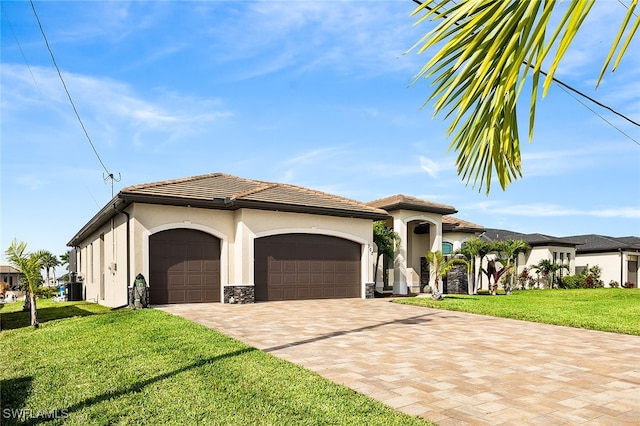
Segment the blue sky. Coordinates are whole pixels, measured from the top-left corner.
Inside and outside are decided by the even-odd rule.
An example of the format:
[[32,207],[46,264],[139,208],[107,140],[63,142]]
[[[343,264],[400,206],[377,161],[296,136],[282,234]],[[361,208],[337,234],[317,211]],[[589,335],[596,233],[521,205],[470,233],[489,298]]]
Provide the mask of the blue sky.
[[[292,183],[364,201],[401,193],[455,206],[460,218],[489,227],[562,236],[591,233],[615,236],[640,235],[640,129],[594,106],[617,130],[556,86],[539,104],[534,139],[523,147],[523,177],[503,191],[496,183],[489,196],[467,185],[456,175],[454,153],[448,153],[447,123],[439,116],[433,118],[431,105],[421,108],[429,93],[428,81],[408,86],[429,55],[406,51],[431,27],[414,25],[411,0],[388,1],[150,2],[35,2],[36,9],[65,81],[91,139],[108,170],[122,179],[114,184],[115,191],[130,185],[216,172],[263,180]],[[105,172],[92,150],[74,114],[54,67],[28,1],[2,2],[1,129],[1,235],[2,253],[14,238],[27,242],[30,250],[47,249],[58,255],[66,250],[65,244],[111,197],[111,186],[102,179]],[[625,9],[618,1],[599,1],[578,39],[561,64],[557,77],[640,122],[640,36],[635,38],[619,69],[595,89],[595,80]],[[526,142],[527,108],[523,108],[521,135]]]

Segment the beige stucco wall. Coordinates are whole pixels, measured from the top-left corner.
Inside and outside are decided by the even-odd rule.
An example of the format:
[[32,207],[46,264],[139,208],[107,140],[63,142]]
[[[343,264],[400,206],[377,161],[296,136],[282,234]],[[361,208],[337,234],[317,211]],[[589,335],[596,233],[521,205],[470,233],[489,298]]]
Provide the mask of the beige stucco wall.
[[[442,215],[433,213],[427,213],[401,209],[390,212],[393,217],[393,228],[401,237],[400,247],[396,251],[394,261],[393,286],[395,294],[405,294],[410,291],[415,292],[419,291],[420,281],[420,257],[426,256],[426,252],[441,250],[442,240]],[[431,224],[429,234],[416,235],[413,231],[420,222],[427,222]]]
[[602,270],[601,278],[607,288],[611,280],[616,281],[620,284],[622,284],[628,280],[627,262],[628,254],[623,254],[622,283],[621,280],[621,253],[617,252],[611,252],[607,253],[579,254],[576,259],[575,263],[576,267],[591,267],[598,265]]
[[[254,240],[264,236],[289,233],[311,233],[335,236],[357,242],[361,245],[361,296],[365,295],[365,283],[372,281],[373,247],[372,220],[307,214],[243,209],[236,211],[230,211],[146,204],[134,204],[127,209],[130,215],[131,255],[130,276],[126,277],[127,238],[126,231],[126,216],[121,213],[81,243],[78,253],[78,272],[82,276],[87,299],[109,306],[120,306],[127,303],[127,287],[139,272],[149,279],[149,237],[155,233],[170,229],[182,228],[200,230],[221,239],[221,301],[224,285],[254,285]],[[100,281],[102,275],[105,281],[104,292],[100,294]]]
[[[126,216],[118,215],[102,226],[99,230],[95,232],[80,245],[77,254],[78,273],[83,283],[83,296],[87,300],[113,307],[121,306],[127,304],[126,247]],[[101,292],[101,281],[103,285]]]

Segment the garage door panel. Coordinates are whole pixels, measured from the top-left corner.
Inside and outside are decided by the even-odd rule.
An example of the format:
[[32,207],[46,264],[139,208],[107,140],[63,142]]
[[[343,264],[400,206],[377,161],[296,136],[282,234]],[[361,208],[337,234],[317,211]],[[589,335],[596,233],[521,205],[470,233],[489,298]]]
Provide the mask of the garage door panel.
[[172,229],[151,235],[149,239],[149,271],[150,299],[152,304],[207,302],[220,301],[220,239],[200,231],[185,229]]
[[298,261],[297,264],[297,271],[299,274],[311,272],[310,261]]
[[360,263],[361,247],[358,243],[331,236],[308,234],[286,234],[255,239],[255,267],[254,271],[256,300],[280,300],[349,297],[360,297]]

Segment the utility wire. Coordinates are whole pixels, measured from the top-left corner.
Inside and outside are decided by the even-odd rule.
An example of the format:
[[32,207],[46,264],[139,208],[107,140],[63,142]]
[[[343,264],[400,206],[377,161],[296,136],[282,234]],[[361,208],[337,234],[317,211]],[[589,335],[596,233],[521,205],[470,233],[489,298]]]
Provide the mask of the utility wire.
[[29,71],[33,81],[41,97],[44,99],[44,97],[36,80],[29,64],[19,41],[11,23],[7,14],[6,13],[4,5],[2,5],[2,12],[8,24],[14,38],[18,46],[24,61]]
[[[600,102],[578,90],[556,78],[552,76],[552,81],[557,84],[601,107],[606,109],[634,125],[640,127],[640,123],[633,120],[625,115],[606,105]],[[438,16],[446,19],[447,16],[438,12],[433,12]],[[423,3],[419,0],[411,0],[415,3],[421,6]],[[530,68],[534,68],[533,64],[529,64],[526,62],[522,62]],[[611,123],[606,121],[612,126],[622,133],[627,135]],[[540,69],[540,73],[547,77],[547,72]],[[425,6],[426,10],[433,11],[433,8],[429,6]],[[580,103],[586,107],[586,105],[582,102]],[[457,22],[455,22],[456,25],[461,25]],[[637,143],[633,138],[632,140]],[[588,108],[592,112],[594,111]]]
[[70,94],[65,83],[50,46],[35,8],[33,0],[30,0],[31,6],[47,48],[49,52],[54,65],[57,71],[60,80],[67,95],[76,116],[92,149],[107,175],[114,176],[109,171],[100,157],[87,131]]
[[617,127],[607,119],[591,108],[585,103],[564,87],[560,85],[560,88],[590,111],[599,117],[608,124],[617,130],[622,134],[638,145],[640,146],[640,142],[636,140],[632,137]]

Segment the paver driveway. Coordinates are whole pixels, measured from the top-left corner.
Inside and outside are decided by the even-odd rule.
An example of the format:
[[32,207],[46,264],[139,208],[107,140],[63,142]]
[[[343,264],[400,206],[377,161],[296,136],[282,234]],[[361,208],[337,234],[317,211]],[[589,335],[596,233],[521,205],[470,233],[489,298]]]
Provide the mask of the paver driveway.
[[274,355],[304,366],[335,382],[345,385],[409,414],[422,416],[444,425],[465,425],[533,424],[550,425],[573,424],[640,425],[640,337],[554,326],[390,303],[387,299],[328,300],[272,302],[246,305],[200,304],[162,306],[161,309],[218,330]]

